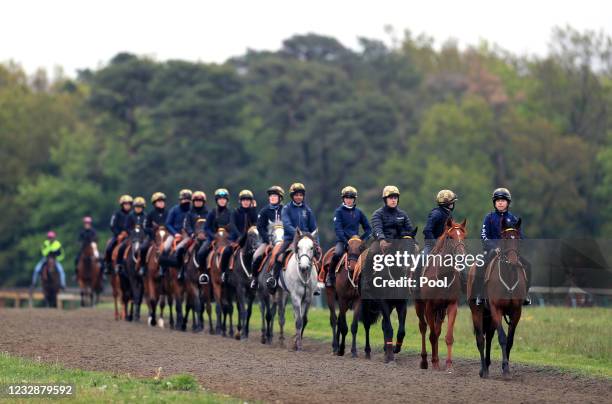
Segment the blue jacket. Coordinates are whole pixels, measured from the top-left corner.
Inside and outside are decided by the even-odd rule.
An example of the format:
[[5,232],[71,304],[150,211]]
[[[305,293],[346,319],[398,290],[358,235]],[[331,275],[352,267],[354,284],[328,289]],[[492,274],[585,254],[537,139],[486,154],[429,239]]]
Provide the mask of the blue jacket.
[[[506,212],[500,212],[496,210],[487,214],[484,219],[481,231],[481,237],[483,248],[487,252],[497,247],[498,241],[501,237],[502,221],[505,220],[507,227],[511,227],[517,222],[518,218],[508,211]],[[523,238],[522,230],[520,233],[521,238]]]
[[363,228],[364,232],[361,236],[361,240],[366,240],[370,235],[372,231],[371,227],[367,218],[359,208],[355,207],[349,208],[343,204],[335,210],[333,221],[336,235],[336,241],[345,243],[352,237],[359,234],[359,230],[360,224]]
[[[284,240],[293,240],[295,233],[298,228],[302,231],[311,233],[315,231],[317,227],[315,216],[310,207],[309,207],[304,203],[297,205],[292,201],[284,206],[281,214],[284,231]],[[318,235],[317,237],[317,243],[318,241]]]
[[166,221],[166,226],[173,235],[181,232],[186,217],[190,209],[190,205],[188,204],[182,205],[178,204],[173,206],[169,212]]
[[129,232],[130,228],[130,213],[120,209],[112,215],[110,222],[110,228],[114,236],[117,236],[123,231]]
[[220,227],[224,227],[229,231],[230,235],[230,240],[236,240],[238,232],[232,222],[230,209],[226,207],[222,208],[218,206],[210,211],[209,212],[206,221],[205,226],[205,230],[207,234],[209,240],[214,240],[215,234]]
[[281,214],[283,206],[281,203],[275,205],[269,204],[265,207],[261,209],[258,215],[257,220],[257,228],[263,242],[267,244],[269,243],[269,239],[268,228],[270,222],[273,223],[281,221]]
[[442,206],[439,206],[433,209],[432,209],[428,216],[426,225],[423,231],[426,246],[433,247],[435,244],[437,238],[441,236],[444,231],[446,222],[449,217],[452,217],[452,213],[450,209]]
[[240,206],[233,211],[231,217],[232,225],[231,227],[238,233],[234,236],[236,240],[246,233],[251,226],[256,225],[257,221],[257,212],[255,207],[252,207],[245,209],[241,206]]

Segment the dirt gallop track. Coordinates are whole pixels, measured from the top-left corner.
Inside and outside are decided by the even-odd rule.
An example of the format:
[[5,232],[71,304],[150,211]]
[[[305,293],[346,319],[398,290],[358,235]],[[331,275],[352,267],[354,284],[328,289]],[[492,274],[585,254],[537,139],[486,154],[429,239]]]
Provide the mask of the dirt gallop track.
[[[611,381],[573,376],[552,370],[513,365],[513,378],[507,382],[501,379],[498,363],[494,363],[490,380],[481,380],[478,376],[478,364],[473,361],[457,361],[454,374],[418,369],[418,356],[400,354],[396,365],[384,365],[380,351],[375,353],[372,360],[332,357],[328,345],[306,339],[304,352],[296,353],[282,347],[261,345],[257,340],[258,332],[247,342],[203,334],[183,333],[113,320],[110,311],[86,309],[73,311],[1,309],[0,350],[16,355],[63,363],[66,367],[115,372],[150,377],[162,366],[164,375],[175,373],[192,373],[208,389],[243,398],[287,402],[408,402],[481,402],[494,400],[504,402],[600,402],[610,400]],[[294,325],[288,324],[289,332]]]

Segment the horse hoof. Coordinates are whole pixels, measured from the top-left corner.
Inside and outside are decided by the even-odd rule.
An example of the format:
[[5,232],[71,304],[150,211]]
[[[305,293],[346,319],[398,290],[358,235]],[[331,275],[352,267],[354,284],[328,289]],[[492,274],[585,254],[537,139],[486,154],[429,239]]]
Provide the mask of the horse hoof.
[[371,360],[371,354],[370,352],[366,352],[365,355],[365,359],[370,360]]
[[396,345],[393,349],[393,353],[396,354],[400,353],[401,349],[401,345]]
[[262,344],[266,344],[267,343],[267,339],[263,334],[260,339],[260,341]]
[[339,350],[337,354],[339,356],[344,356],[345,353],[344,350]]
[[482,369],[479,372],[479,376],[484,379],[487,379],[488,377],[488,371],[486,371]]
[[239,340],[241,340],[241,336],[240,333],[236,333],[234,336],[234,339]]
[[428,369],[428,365],[427,361],[421,361],[420,364],[420,369]]
[[160,327],[158,328],[162,328],[163,329],[165,325],[164,322],[165,321],[161,318],[160,318],[157,324]]
[[354,358],[358,358],[358,356],[357,352],[351,352],[351,357]]
[[154,326],[156,324],[153,324],[153,320],[151,316],[149,316],[147,320],[147,324],[150,326]]

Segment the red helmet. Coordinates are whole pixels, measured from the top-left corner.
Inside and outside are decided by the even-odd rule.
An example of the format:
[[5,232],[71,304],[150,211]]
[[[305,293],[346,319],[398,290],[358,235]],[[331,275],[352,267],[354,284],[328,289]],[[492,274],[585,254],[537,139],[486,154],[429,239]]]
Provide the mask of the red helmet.
[[53,231],[49,231],[47,234],[47,238],[52,239],[56,237],[56,233]]
[[83,219],[83,223],[87,223],[91,224],[92,222],[92,218],[89,216],[85,216]]

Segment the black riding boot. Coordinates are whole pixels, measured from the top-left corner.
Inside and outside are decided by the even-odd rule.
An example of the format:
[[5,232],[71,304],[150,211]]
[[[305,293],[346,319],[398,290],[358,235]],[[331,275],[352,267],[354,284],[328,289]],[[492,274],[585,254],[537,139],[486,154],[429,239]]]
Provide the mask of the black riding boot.
[[264,258],[263,254],[252,261],[251,270],[252,278],[250,284],[250,288],[254,290],[258,289],[258,274],[259,276],[258,270]]
[[336,257],[334,254],[330,263],[327,274],[325,283],[325,287],[330,288],[331,288],[335,287],[336,273],[336,267],[340,259],[340,257]]
[[281,269],[282,265],[282,261],[280,262],[278,262],[278,261],[274,263],[273,272],[273,276],[269,277],[266,281],[266,283],[270,293],[274,293],[278,284]]

